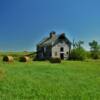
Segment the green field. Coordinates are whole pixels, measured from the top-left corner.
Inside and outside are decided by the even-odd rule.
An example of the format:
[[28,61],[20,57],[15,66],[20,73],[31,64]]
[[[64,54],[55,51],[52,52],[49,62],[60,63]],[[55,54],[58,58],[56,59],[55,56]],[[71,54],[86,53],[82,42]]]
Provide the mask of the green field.
[[41,62],[35,61],[33,62],[23,63],[16,61],[12,63],[8,63],[0,62],[0,100],[100,100],[100,61],[82,61],[84,62],[76,61],[64,61],[60,64],[52,64],[46,61],[45,62]]

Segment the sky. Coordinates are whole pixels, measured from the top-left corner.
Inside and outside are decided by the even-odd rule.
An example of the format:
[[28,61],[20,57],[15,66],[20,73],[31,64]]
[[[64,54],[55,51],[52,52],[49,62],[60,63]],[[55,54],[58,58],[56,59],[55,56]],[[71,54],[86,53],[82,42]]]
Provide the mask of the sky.
[[93,40],[95,40],[99,42],[100,44],[100,0],[0,0],[0,51],[34,51],[36,47],[36,44],[43,38],[49,36],[49,34],[51,31],[55,31],[58,35],[59,34],[64,32],[68,38],[72,41],[75,40],[75,41],[82,40],[84,41],[84,48],[88,50],[89,49],[88,42],[90,42]]

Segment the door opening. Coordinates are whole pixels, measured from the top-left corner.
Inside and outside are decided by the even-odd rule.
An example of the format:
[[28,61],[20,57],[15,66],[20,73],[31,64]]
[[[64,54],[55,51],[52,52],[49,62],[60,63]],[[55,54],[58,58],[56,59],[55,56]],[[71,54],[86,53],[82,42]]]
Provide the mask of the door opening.
[[64,53],[60,53],[60,57],[63,61],[64,57]]

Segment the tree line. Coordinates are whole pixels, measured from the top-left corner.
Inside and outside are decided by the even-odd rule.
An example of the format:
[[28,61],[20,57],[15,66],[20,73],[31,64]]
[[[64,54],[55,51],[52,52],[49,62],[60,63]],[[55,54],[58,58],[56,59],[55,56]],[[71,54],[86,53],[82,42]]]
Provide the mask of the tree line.
[[86,51],[83,46],[84,42],[84,41],[79,40],[78,42],[74,42],[73,40],[73,49],[71,50],[69,59],[72,60],[85,60],[86,58],[99,59],[100,57],[100,46],[97,41],[94,40],[88,43],[90,47],[90,51]]

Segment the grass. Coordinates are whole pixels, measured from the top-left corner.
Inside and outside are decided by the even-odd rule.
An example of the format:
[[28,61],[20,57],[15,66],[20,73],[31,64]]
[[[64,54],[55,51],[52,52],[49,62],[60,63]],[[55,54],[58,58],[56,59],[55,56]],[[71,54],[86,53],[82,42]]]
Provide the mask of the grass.
[[13,63],[6,63],[0,62],[0,100],[100,100],[100,61],[82,61],[84,62],[78,61],[64,61],[60,64],[52,64],[46,61],[45,62],[41,62],[35,61],[36,62],[21,63],[16,61]]

